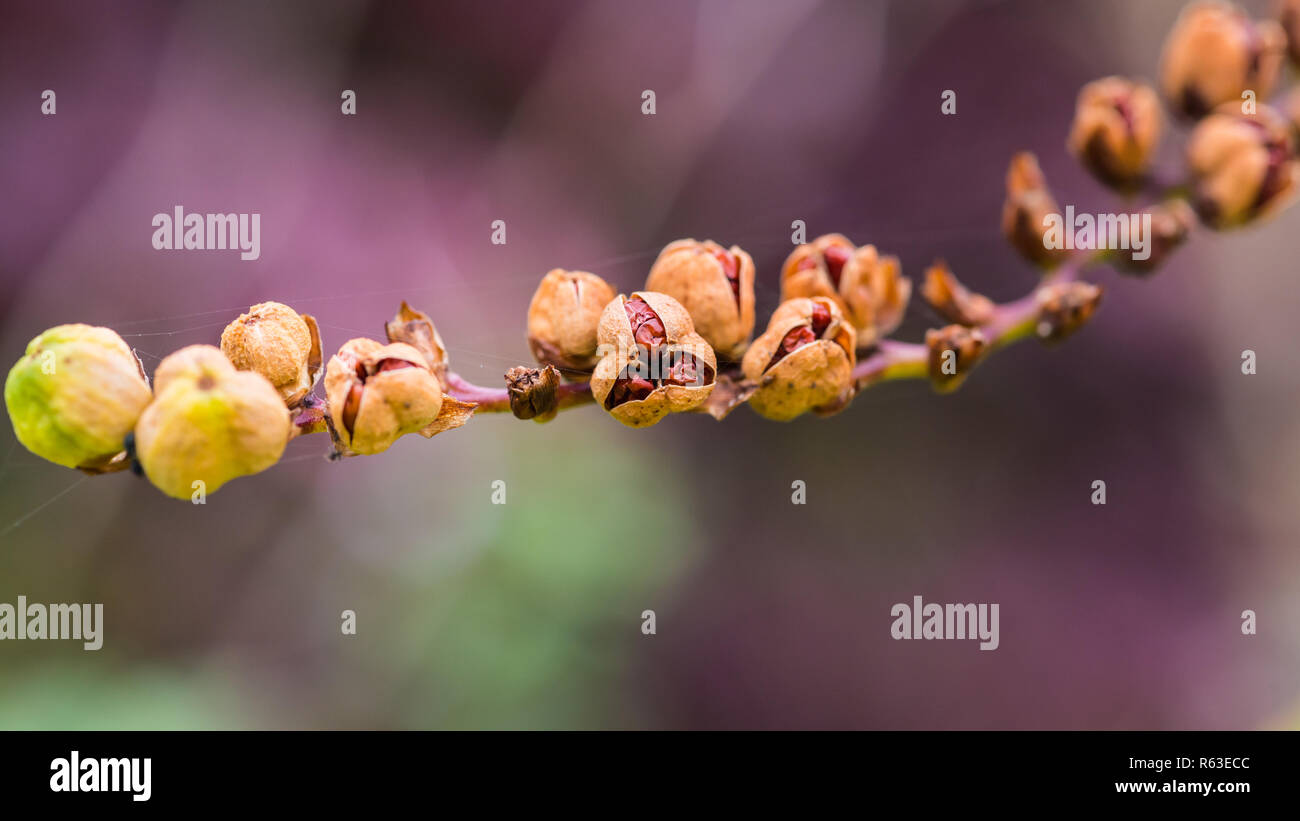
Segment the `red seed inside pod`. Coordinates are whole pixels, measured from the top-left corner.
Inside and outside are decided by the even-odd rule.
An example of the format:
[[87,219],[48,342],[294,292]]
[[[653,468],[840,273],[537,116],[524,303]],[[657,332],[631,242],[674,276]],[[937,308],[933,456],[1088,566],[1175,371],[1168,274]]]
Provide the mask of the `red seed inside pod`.
[[765,369],[770,369],[788,355],[798,349],[815,341],[817,336],[811,326],[803,325],[789,330],[782,340]]
[[645,349],[655,349],[662,345],[666,342],[666,332],[663,324],[650,306],[639,297],[634,297],[626,301],[625,306],[635,341]]
[[711,250],[712,255],[718,260],[728,281],[738,306],[740,302],[740,261],[737,255],[732,254],[721,248]]
[[377,373],[394,370],[416,367],[415,364],[403,359],[390,358],[379,361],[373,372]]
[[712,383],[714,379],[713,369],[706,363],[700,363],[693,354],[683,353],[677,361],[673,363],[662,380],[664,384],[683,386],[704,386]]
[[820,302],[814,302],[814,306],[812,314],[812,330],[817,338],[821,338],[830,324],[832,317],[830,310]]
[[848,262],[851,255],[850,249],[842,245],[830,245],[823,252],[828,272],[835,286],[839,287],[844,265]]
[[626,402],[643,400],[651,394],[655,388],[654,383],[647,379],[639,377],[629,377],[626,370],[616,381],[605,401],[605,409],[611,409]]
[[353,435],[356,417],[358,415],[364,388],[362,383],[358,382],[351,386],[347,395],[342,412],[342,422],[349,436]]

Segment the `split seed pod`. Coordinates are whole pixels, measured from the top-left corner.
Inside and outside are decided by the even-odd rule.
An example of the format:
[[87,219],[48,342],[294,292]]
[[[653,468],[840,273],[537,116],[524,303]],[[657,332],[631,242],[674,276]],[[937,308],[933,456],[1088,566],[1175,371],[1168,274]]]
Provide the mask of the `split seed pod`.
[[755,321],[754,306],[754,288],[755,268],[752,258],[737,245],[727,249],[712,240],[700,242],[693,239],[683,239],[671,243],[662,250],[651,269],[645,285],[647,290],[666,294],[674,298],[689,312],[697,331],[715,351],[729,358],[743,350],[751,338]]
[[382,344],[371,339],[357,338],[348,341],[331,359],[327,367],[325,386],[334,432],[345,447],[357,454],[372,454],[384,451],[402,435],[424,431],[436,422],[444,404],[443,389],[423,355],[413,346],[403,343]]
[[641,291],[626,297],[620,294],[606,306],[601,316],[598,333],[601,357],[591,378],[591,391],[598,404],[619,421],[631,427],[652,426],[669,413],[694,410],[706,401],[714,388],[717,366],[715,353],[694,327],[690,314],[672,297],[657,292]]
[[844,318],[837,303],[829,297],[795,298],[785,302],[773,313],[766,330],[748,349],[742,365],[746,378],[759,386],[748,400],[751,407],[762,416],[779,421],[788,421],[809,410],[825,413],[841,410],[852,397],[856,342],[854,329]]
[[602,310],[616,295],[615,290],[600,277],[588,272],[554,269],[545,275],[534,294],[529,306],[527,322],[529,347],[539,363],[552,365],[562,372],[590,372],[597,362],[597,330]]
[[221,350],[238,369],[259,372],[275,387],[289,407],[294,407],[312,390],[322,373],[323,358],[318,327],[313,317],[299,314],[288,306],[277,302],[265,302],[253,306],[226,327],[221,335]]
[[1236,103],[1224,104],[1198,123],[1188,139],[1187,162],[1193,181],[1196,207],[1203,220],[1213,228],[1233,227],[1273,213],[1288,205],[1295,196],[1300,178],[1300,165],[1296,158],[1295,138],[1288,121],[1273,109],[1261,104],[1254,115],[1243,114]]
[[846,321],[854,327],[856,344],[860,349],[868,347],[897,328],[903,318],[911,293],[912,281],[902,276],[898,257],[880,255],[873,245],[857,247],[842,234],[827,234],[796,248],[785,261],[782,270],[781,297],[783,302],[799,298],[825,297],[835,303]]
[[1160,139],[1163,119],[1159,100],[1154,90],[1148,86],[1119,77],[1109,77],[1086,84],[1080,92],[1068,144],[1069,150],[1080,159],[1092,174],[1106,184],[1122,188],[1131,187],[1144,176]]
[[188,499],[198,489],[211,494],[230,480],[262,471],[279,461],[290,437],[290,414],[276,389],[260,373],[238,370],[218,348],[194,344],[165,357],[155,373],[155,395],[135,427],[135,454],[148,479],[168,496]]
[[119,335],[107,328],[73,324],[54,327],[32,339],[23,356],[10,370],[5,385],[5,401],[17,439],[34,454],[62,466],[98,469],[124,451],[124,441],[152,396],[140,362]]
[[1268,99],[1277,81],[1284,61],[1287,44],[1286,34],[1276,21],[1253,21],[1242,9],[1234,4],[1213,0],[1190,4],[1182,12],[1166,39],[1161,60],[1161,89],[1170,106],[1188,118],[1200,118],[1219,105],[1230,102],[1241,105],[1244,91],[1253,91],[1258,102]]

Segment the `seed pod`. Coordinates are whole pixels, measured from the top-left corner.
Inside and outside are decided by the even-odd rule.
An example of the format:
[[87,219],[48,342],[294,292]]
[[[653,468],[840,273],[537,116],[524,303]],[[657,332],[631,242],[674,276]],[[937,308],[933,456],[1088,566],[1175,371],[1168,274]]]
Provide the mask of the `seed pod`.
[[124,450],[124,442],[152,395],[139,361],[123,340],[110,329],[80,324],[53,327],[31,340],[22,358],[10,369],[5,385],[5,402],[17,438],[30,452],[62,466],[95,469],[110,461]]
[[265,302],[253,306],[226,327],[221,335],[221,350],[238,369],[255,371],[271,382],[289,407],[297,406],[321,377],[323,359],[318,328],[313,317],[299,314],[288,306],[277,302]]
[[1075,116],[1068,142],[1068,149],[1102,182],[1120,188],[1130,188],[1144,176],[1160,139],[1162,127],[1162,114],[1156,93],[1149,86],[1118,77],[1108,77],[1085,85],[1079,94]]
[[1253,91],[1257,100],[1262,101],[1271,96],[1285,58],[1286,36],[1279,24],[1273,21],[1254,21],[1235,4],[1213,1],[1194,3],[1185,7],[1166,39],[1161,59],[1161,90],[1172,108],[1187,118],[1200,118],[1221,104],[1233,102],[1240,108],[1245,90]]
[[928,349],[928,371],[933,389],[941,394],[956,390],[969,374],[970,370],[980,361],[987,349],[987,339],[980,329],[954,324],[938,329],[928,329],[925,336],[925,343]]
[[1135,259],[1131,254],[1115,256],[1112,261],[1124,271],[1143,275],[1153,273],[1187,239],[1196,223],[1196,214],[1184,199],[1176,198],[1158,204],[1149,209],[1151,215],[1150,244],[1150,255],[1144,260]]
[[880,256],[873,245],[858,247],[841,234],[827,234],[796,248],[783,264],[781,296],[783,302],[800,298],[824,297],[834,302],[848,323],[854,326],[856,343],[859,348],[868,347],[895,329],[902,320],[911,294],[911,281],[902,277],[898,258],[891,256]]
[[192,345],[167,356],[156,370],[154,399],[142,413],[135,429],[135,455],[149,480],[169,497],[188,499],[197,489],[210,494],[232,479],[264,471],[279,460],[290,437],[290,414],[279,393],[264,376],[254,371],[239,371],[218,349],[207,345]]
[[372,454],[384,451],[402,435],[423,431],[435,422],[445,402],[441,386],[422,354],[412,346],[404,343],[381,344],[371,339],[357,338],[348,341],[331,359],[327,367],[325,385],[334,431],[343,446],[357,454]]
[[545,275],[534,294],[528,310],[528,343],[538,363],[553,365],[563,373],[589,373],[597,361],[597,328],[602,310],[616,295],[614,289],[598,276],[587,272],[554,269]]
[[598,333],[600,357],[591,379],[591,390],[596,401],[617,420],[631,427],[645,427],[655,424],[668,413],[690,411],[704,403],[714,388],[717,364],[713,350],[695,330],[689,312],[671,297],[657,292],[641,291],[626,297],[620,294],[606,306],[601,316]]
[[662,250],[651,269],[646,282],[646,290],[667,294],[675,299],[689,312],[697,331],[715,351],[729,358],[743,350],[751,338],[754,325],[754,264],[750,255],[737,246],[726,249],[710,239],[702,242],[685,238],[669,244]]
[[758,388],[748,400],[751,407],[762,416],[779,421],[788,421],[809,410],[827,412],[842,409],[853,395],[852,371],[855,363],[855,330],[845,319],[837,303],[828,297],[795,298],[785,302],[774,312],[764,333],[757,338],[747,351],[742,366],[746,378],[757,384]]
[[985,323],[992,318],[996,305],[984,295],[970,291],[955,276],[944,261],[938,260],[928,269],[922,287],[922,295],[935,311],[951,322],[969,326]]
[[1002,214],[1002,228],[1004,236],[1028,261],[1049,269],[1060,262],[1070,252],[1063,248],[1049,248],[1045,240],[1045,221],[1048,216],[1059,214],[1060,210],[1048,187],[1035,156],[1029,152],[1020,152],[1012,158],[1006,178],[1006,193]]
[[1091,319],[1099,304],[1104,291],[1098,286],[1080,281],[1072,281],[1043,287],[1036,294],[1039,310],[1039,319],[1034,331],[1045,344],[1057,344],[1074,333]]
[[1198,123],[1187,141],[1187,160],[1195,193],[1194,204],[1202,219],[1213,228],[1231,228],[1274,213],[1293,201],[1300,179],[1300,164],[1296,160],[1294,136],[1287,120],[1270,107],[1261,104],[1254,115],[1242,114],[1237,103],[1224,105]]

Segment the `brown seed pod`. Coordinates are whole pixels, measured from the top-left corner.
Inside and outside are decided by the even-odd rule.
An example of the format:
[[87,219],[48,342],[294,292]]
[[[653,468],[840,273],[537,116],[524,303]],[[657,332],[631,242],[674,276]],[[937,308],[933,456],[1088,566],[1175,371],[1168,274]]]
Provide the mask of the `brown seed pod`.
[[403,343],[382,344],[371,339],[357,338],[348,341],[331,359],[327,368],[325,384],[334,431],[343,445],[355,453],[372,454],[384,451],[402,435],[423,431],[435,422],[445,403],[441,386],[423,355],[413,346]]
[[1030,262],[1046,268],[1054,267],[1070,252],[1063,248],[1049,248],[1044,240],[1046,218],[1061,212],[1048,187],[1034,154],[1021,151],[1012,158],[1006,177],[1006,193],[1002,214],[1002,228],[1005,238]]
[[707,400],[714,387],[717,370],[716,357],[711,347],[695,330],[689,313],[672,297],[656,292],[640,291],[628,297],[619,295],[607,305],[601,316],[598,333],[600,357],[591,379],[591,391],[598,404],[623,424],[633,427],[645,427],[655,424],[668,413],[694,410]]
[[711,240],[682,239],[671,243],[662,250],[651,269],[646,282],[646,290],[667,294],[675,299],[688,311],[694,322],[696,330],[719,354],[730,357],[743,350],[751,338],[754,325],[754,288],[755,268],[751,256],[734,244],[729,250]]
[[598,276],[587,272],[554,269],[545,275],[534,294],[529,306],[527,322],[529,347],[539,363],[553,365],[563,373],[575,376],[591,371],[597,361],[597,328],[602,310],[616,295],[614,289]]
[[1078,98],[1075,115],[1067,145],[1070,151],[1103,183],[1121,188],[1130,188],[1145,175],[1161,136],[1163,117],[1158,97],[1152,87],[1120,77],[1111,76],[1089,83],[1083,87]]
[[191,345],[166,357],[155,372],[154,397],[135,426],[135,453],[148,479],[168,496],[185,499],[197,491],[211,494],[233,478],[258,473],[279,461],[291,434],[290,414],[277,390],[260,372],[238,370],[219,349],[208,345]]
[[237,369],[259,372],[274,386],[289,407],[294,407],[309,393],[321,376],[323,359],[318,328],[313,317],[299,314],[290,307],[279,302],[265,302],[253,306],[226,327],[221,335],[221,350]]
[[1188,118],[1200,118],[1221,104],[1232,102],[1240,107],[1245,90],[1253,91],[1257,101],[1267,100],[1276,84],[1285,58],[1287,43],[1286,34],[1278,23],[1270,20],[1254,21],[1236,4],[1213,1],[1193,3],[1185,7],[1166,39],[1161,59],[1161,90],[1172,108]]
[[856,342],[854,329],[844,318],[838,304],[829,297],[795,298],[785,302],[773,314],[765,332],[757,338],[747,351],[742,366],[746,378],[759,386],[749,399],[749,405],[762,416],[779,421],[789,421],[809,410],[830,412],[842,409],[852,397]]
[[1189,137],[1186,150],[1188,167],[1193,179],[1195,206],[1202,219],[1212,228],[1230,228],[1273,214],[1293,201],[1300,180],[1300,164],[1296,159],[1295,139],[1288,121],[1274,109],[1261,104],[1254,115],[1242,114],[1239,104],[1227,103],[1199,122]]
[[902,320],[911,294],[911,281],[902,276],[898,259],[893,256],[881,256],[873,245],[858,247],[841,234],[827,234],[796,248],[782,266],[781,296],[783,302],[799,298],[825,297],[836,303],[845,319],[855,327],[857,347],[866,348],[894,330]]
[[958,323],[940,328],[926,330],[925,341],[928,351],[927,367],[933,389],[941,394],[957,390],[988,349],[988,340],[979,328],[969,328]]

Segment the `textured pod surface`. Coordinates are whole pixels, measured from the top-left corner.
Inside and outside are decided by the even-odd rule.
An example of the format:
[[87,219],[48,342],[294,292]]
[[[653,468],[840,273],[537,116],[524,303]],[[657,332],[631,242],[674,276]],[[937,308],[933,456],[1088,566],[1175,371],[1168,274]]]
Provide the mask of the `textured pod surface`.
[[34,454],[65,467],[91,466],[111,458],[123,450],[125,440],[152,396],[138,360],[123,340],[110,329],[73,323],[49,329],[29,342],[23,357],[12,367],[5,382],[5,402],[17,439]]
[[253,306],[226,327],[221,335],[221,350],[237,369],[257,372],[267,379],[290,406],[295,405],[310,391],[320,377],[321,353],[319,334],[313,319],[299,314],[289,306],[276,302],[265,302]]
[[844,320],[835,302],[823,296],[814,299],[800,298],[784,302],[773,315],[766,330],[747,351],[742,366],[746,378],[759,385],[748,401],[750,406],[762,416],[778,421],[789,421],[807,411],[827,407],[842,407],[852,393],[855,340],[853,327]]
[[691,316],[695,329],[715,351],[729,357],[744,349],[752,335],[754,324],[754,286],[755,270],[752,258],[737,245],[727,249],[710,240],[699,242],[692,238],[672,242],[663,249],[653,265],[646,281],[646,290],[666,294],[679,302]]
[[545,276],[535,292],[529,306],[527,324],[530,349],[539,363],[552,365],[563,371],[590,371],[597,361],[597,329],[603,309],[616,295],[615,290],[600,277],[588,272],[554,269]]
[[290,436],[290,413],[275,388],[260,373],[238,370],[218,348],[194,344],[165,358],[156,372],[155,395],[135,427],[136,456],[150,482],[173,498],[190,498],[198,489],[211,494],[232,479],[266,470],[280,459]]
[[331,359],[326,370],[325,385],[334,429],[342,444],[355,453],[372,454],[384,451],[403,435],[420,432],[434,423],[444,403],[441,385],[422,353],[410,345],[403,343],[382,344],[371,339],[357,338],[347,342]]
[[[599,349],[602,355],[591,377],[591,390],[598,404],[620,422],[631,427],[646,427],[656,423],[669,413],[691,411],[705,402],[714,388],[717,371],[716,357],[711,347],[694,329],[690,316],[676,300],[662,293],[641,291],[626,297],[620,295],[609,303],[602,314],[598,333]],[[634,313],[638,318],[635,328],[631,317]]]

